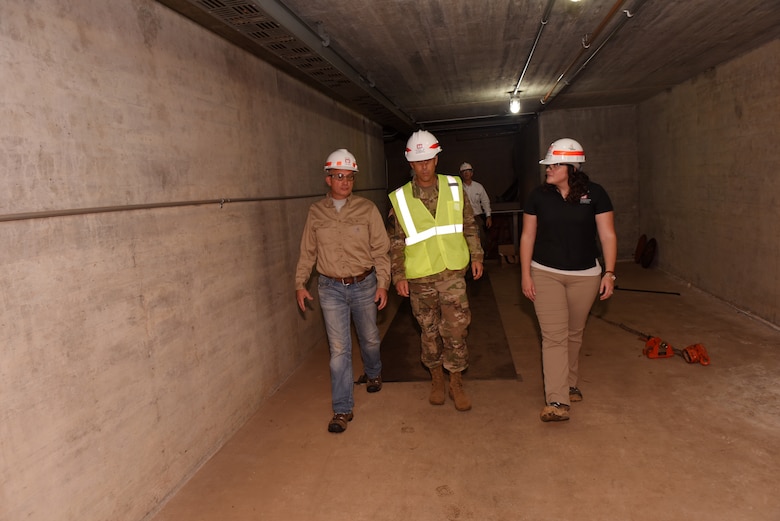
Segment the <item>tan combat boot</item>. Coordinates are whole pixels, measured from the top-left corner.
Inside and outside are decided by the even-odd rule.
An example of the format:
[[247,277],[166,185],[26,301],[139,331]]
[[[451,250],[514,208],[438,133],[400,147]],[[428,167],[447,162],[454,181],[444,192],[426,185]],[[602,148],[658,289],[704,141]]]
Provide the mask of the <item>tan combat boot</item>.
[[444,376],[442,366],[440,366],[430,369],[432,380],[432,384],[429,401],[432,405],[443,405],[445,401],[445,391]]
[[450,373],[450,383],[449,394],[450,398],[454,400],[456,409],[460,411],[465,411],[470,410],[472,406],[470,400],[463,389],[462,374],[459,372]]

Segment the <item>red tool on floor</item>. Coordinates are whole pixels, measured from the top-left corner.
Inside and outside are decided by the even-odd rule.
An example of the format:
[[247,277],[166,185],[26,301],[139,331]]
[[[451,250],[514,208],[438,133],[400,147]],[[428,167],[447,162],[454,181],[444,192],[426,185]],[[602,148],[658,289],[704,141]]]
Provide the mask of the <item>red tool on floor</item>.
[[679,354],[689,363],[694,363],[698,362],[705,366],[710,364],[710,359],[705,347],[701,344],[695,344],[684,348]]
[[651,359],[664,358],[669,358],[679,354],[687,363],[699,363],[706,366],[710,364],[710,359],[705,347],[699,343],[691,345],[681,350],[676,349],[658,337],[651,336],[631,328],[622,324],[618,324],[618,326],[630,332],[638,335],[646,339],[646,343],[642,353]]
[[659,358],[668,358],[674,356],[675,353],[673,347],[668,344],[657,337],[652,337],[645,335],[641,335],[646,337],[646,343],[643,352],[647,357],[652,359]]

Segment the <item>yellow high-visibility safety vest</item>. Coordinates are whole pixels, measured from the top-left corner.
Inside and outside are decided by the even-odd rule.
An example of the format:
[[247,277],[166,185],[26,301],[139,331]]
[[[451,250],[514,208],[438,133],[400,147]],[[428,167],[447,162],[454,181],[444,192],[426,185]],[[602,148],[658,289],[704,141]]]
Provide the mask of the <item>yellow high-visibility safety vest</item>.
[[413,196],[412,181],[390,194],[390,199],[398,219],[406,235],[405,266],[407,279],[414,279],[440,273],[446,269],[458,270],[466,267],[471,256],[463,232],[463,191],[460,178],[452,176],[438,175],[439,193],[435,218],[420,200]]

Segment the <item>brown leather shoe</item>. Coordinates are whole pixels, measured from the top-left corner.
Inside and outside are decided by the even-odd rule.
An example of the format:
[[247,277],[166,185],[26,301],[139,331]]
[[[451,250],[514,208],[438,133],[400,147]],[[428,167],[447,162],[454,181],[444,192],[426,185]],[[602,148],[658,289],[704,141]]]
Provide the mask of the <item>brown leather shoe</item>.
[[334,433],[340,433],[345,431],[349,422],[353,419],[354,416],[352,412],[347,413],[336,413],[330,421],[328,425],[328,431]]
[[381,375],[374,378],[366,378],[367,384],[367,392],[372,393],[379,392],[382,388],[382,380]]
[[354,383],[357,385],[367,384],[366,392],[372,393],[379,392],[382,388],[382,380],[381,375],[374,378],[369,378],[364,372]]

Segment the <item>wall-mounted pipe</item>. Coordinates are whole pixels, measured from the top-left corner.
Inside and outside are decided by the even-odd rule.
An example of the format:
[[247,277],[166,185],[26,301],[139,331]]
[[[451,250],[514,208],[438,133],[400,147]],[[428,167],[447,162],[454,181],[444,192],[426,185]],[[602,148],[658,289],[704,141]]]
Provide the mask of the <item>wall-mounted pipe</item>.
[[[236,203],[261,202],[272,202],[288,200],[306,199],[318,197],[322,198],[322,192],[318,193],[289,196],[277,196],[246,198],[227,198],[203,200],[177,201],[114,206],[79,208],[7,214],[0,215],[0,223],[15,221],[97,214],[106,213],[123,212],[191,206],[216,205],[221,209],[227,204]],[[356,189],[352,192],[366,192],[379,191],[386,192],[386,188],[382,187],[372,188]]]

